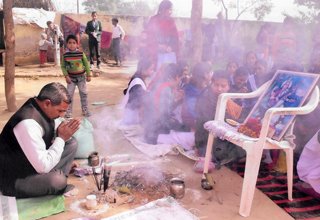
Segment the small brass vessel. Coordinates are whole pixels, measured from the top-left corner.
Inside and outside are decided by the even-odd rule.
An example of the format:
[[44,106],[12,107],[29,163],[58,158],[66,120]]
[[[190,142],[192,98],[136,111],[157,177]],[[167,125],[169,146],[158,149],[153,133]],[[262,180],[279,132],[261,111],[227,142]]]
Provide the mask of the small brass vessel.
[[185,184],[183,179],[179,178],[172,178],[170,181],[170,192],[171,196],[177,199],[180,199],[184,197],[185,191]]

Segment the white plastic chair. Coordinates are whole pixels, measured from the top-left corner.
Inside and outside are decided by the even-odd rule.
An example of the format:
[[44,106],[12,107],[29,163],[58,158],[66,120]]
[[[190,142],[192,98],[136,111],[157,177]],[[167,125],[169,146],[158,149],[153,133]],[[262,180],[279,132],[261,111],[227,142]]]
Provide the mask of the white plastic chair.
[[214,120],[206,122],[204,126],[209,132],[204,168],[204,179],[208,171],[209,162],[211,159],[212,146],[215,136],[223,135],[225,139],[242,148],[246,151],[246,161],[244,177],[241,196],[239,214],[244,217],[248,217],[250,214],[253,198],[261,160],[264,149],[281,149],[285,151],[286,155],[287,175],[288,199],[292,201],[293,171],[293,150],[295,146],[293,141],[295,137],[293,134],[293,129],[294,123],[291,124],[281,141],[276,141],[268,137],[267,138],[270,122],[273,115],[298,115],[307,114],[313,111],[317,106],[319,102],[319,89],[316,85],[307,103],[300,107],[286,107],[271,108],[267,110],[262,121],[262,127],[259,138],[253,138],[238,132],[235,128],[224,122],[227,100],[237,98],[252,98],[260,96],[270,85],[272,81],[269,81],[253,92],[249,93],[226,93],[219,96]]

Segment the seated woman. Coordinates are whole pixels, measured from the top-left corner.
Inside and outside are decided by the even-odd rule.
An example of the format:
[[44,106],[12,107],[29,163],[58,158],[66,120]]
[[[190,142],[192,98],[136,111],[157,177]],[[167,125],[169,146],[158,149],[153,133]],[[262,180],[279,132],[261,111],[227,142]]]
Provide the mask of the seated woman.
[[140,124],[143,104],[148,92],[147,92],[145,80],[153,73],[154,65],[152,61],[147,59],[144,59],[139,61],[138,65],[137,70],[130,80],[127,87],[124,91],[124,98],[121,105],[124,109],[122,119],[119,125],[133,125]]
[[167,65],[164,69],[162,78],[158,82],[155,87],[151,88],[151,90],[148,102],[146,102],[145,111],[144,123],[145,135],[145,140],[150,144],[157,144],[158,134],[165,134],[169,133],[171,129],[178,129],[182,126],[175,116],[174,111],[180,101],[181,97],[181,93],[179,91],[179,87],[181,79],[183,75],[183,70],[179,68],[177,64],[172,64]]

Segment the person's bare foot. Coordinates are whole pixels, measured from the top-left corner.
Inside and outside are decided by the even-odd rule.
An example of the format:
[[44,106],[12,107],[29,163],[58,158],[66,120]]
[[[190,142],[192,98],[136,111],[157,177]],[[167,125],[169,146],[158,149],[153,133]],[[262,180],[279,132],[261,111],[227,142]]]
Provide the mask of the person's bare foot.
[[99,77],[100,73],[99,75],[99,72],[96,72],[92,75],[95,77]]
[[75,168],[79,167],[79,163],[77,161],[73,161],[71,165],[70,173],[73,173]]

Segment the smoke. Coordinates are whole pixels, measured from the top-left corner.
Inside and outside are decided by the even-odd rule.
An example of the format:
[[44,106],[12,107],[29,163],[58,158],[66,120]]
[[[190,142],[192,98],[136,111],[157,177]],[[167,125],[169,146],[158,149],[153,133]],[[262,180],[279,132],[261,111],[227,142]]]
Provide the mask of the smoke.
[[121,138],[121,137],[117,128],[117,118],[119,118],[120,113],[116,106],[109,106],[104,108],[99,112],[90,117],[90,121],[92,122],[94,129],[94,138],[97,150],[102,153],[108,155],[113,148],[113,146],[119,143]]
[[[261,23],[250,21],[237,21],[225,20],[223,18],[207,21],[203,20],[202,29],[204,38],[202,58],[204,62],[210,63],[214,70],[226,68],[225,63],[230,60],[234,60],[241,66],[245,66],[249,64],[243,61],[245,56],[250,50],[256,59],[263,60],[267,67],[273,71],[272,74],[279,68],[283,68],[294,71],[305,71],[314,67],[313,71],[320,69],[320,64],[316,64],[317,59],[313,58],[313,63],[309,64],[311,48],[315,48],[311,56],[320,56],[320,49],[316,51],[316,45],[320,45],[318,37],[313,37],[313,41],[311,41],[312,30],[307,26],[300,24],[291,18],[287,18],[283,23]],[[130,103],[132,108],[138,111],[137,115],[142,116],[140,124],[145,130],[144,138],[148,143],[156,145],[159,134],[170,134],[172,130],[184,132],[188,131],[181,121],[182,115],[175,116],[173,101],[181,91],[182,101],[190,98],[188,93],[179,89],[178,85],[191,85],[192,81],[183,82],[179,81],[181,75],[173,70],[179,77],[168,77],[166,71],[171,72],[163,68],[159,68],[158,74],[153,79],[146,94],[138,93],[132,99],[140,99],[139,96],[146,96],[149,101],[145,101],[146,105],[136,108],[137,102]],[[176,53],[177,63],[182,59],[187,60],[193,52],[189,46],[192,41],[199,40],[186,37],[187,31],[181,29],[175,30],[177,19],[164,24],[154,20],[158,19],[155,15],[146,25],[140,47],[143,47],[143,52],[139,59],[151,59],[157,64],[159,56],[168,53]],[[116,113],[113,109],[106,109],[101,112],[96,120],[96,129],[95,133],[97,142],[105,148],[113,141],[108,134],[104,134],[105,130],[108,130],[110,134],[116,133],[117,124],[113,118]],[[255,65],[250,65],[250,75],[257,78],[262,77],[256,74]],[[169,36],[179,36],[178,40]],[[160,118],[159,114],[163,114],[165,117]],[[205,84],[210,84],[208,78]],[[165,83],[167,83],[165,88],[161,87]],[[159,96],[163,91],[164,97]],[[316,32],[315,36],[318,36],[320,32]],[[257,89],[252,86],[252,90]],[[302,92],[298,90],[298,95]],[[167,66],[173,65],[166,63]],[[196,72],[190,73],[196,75]]]

